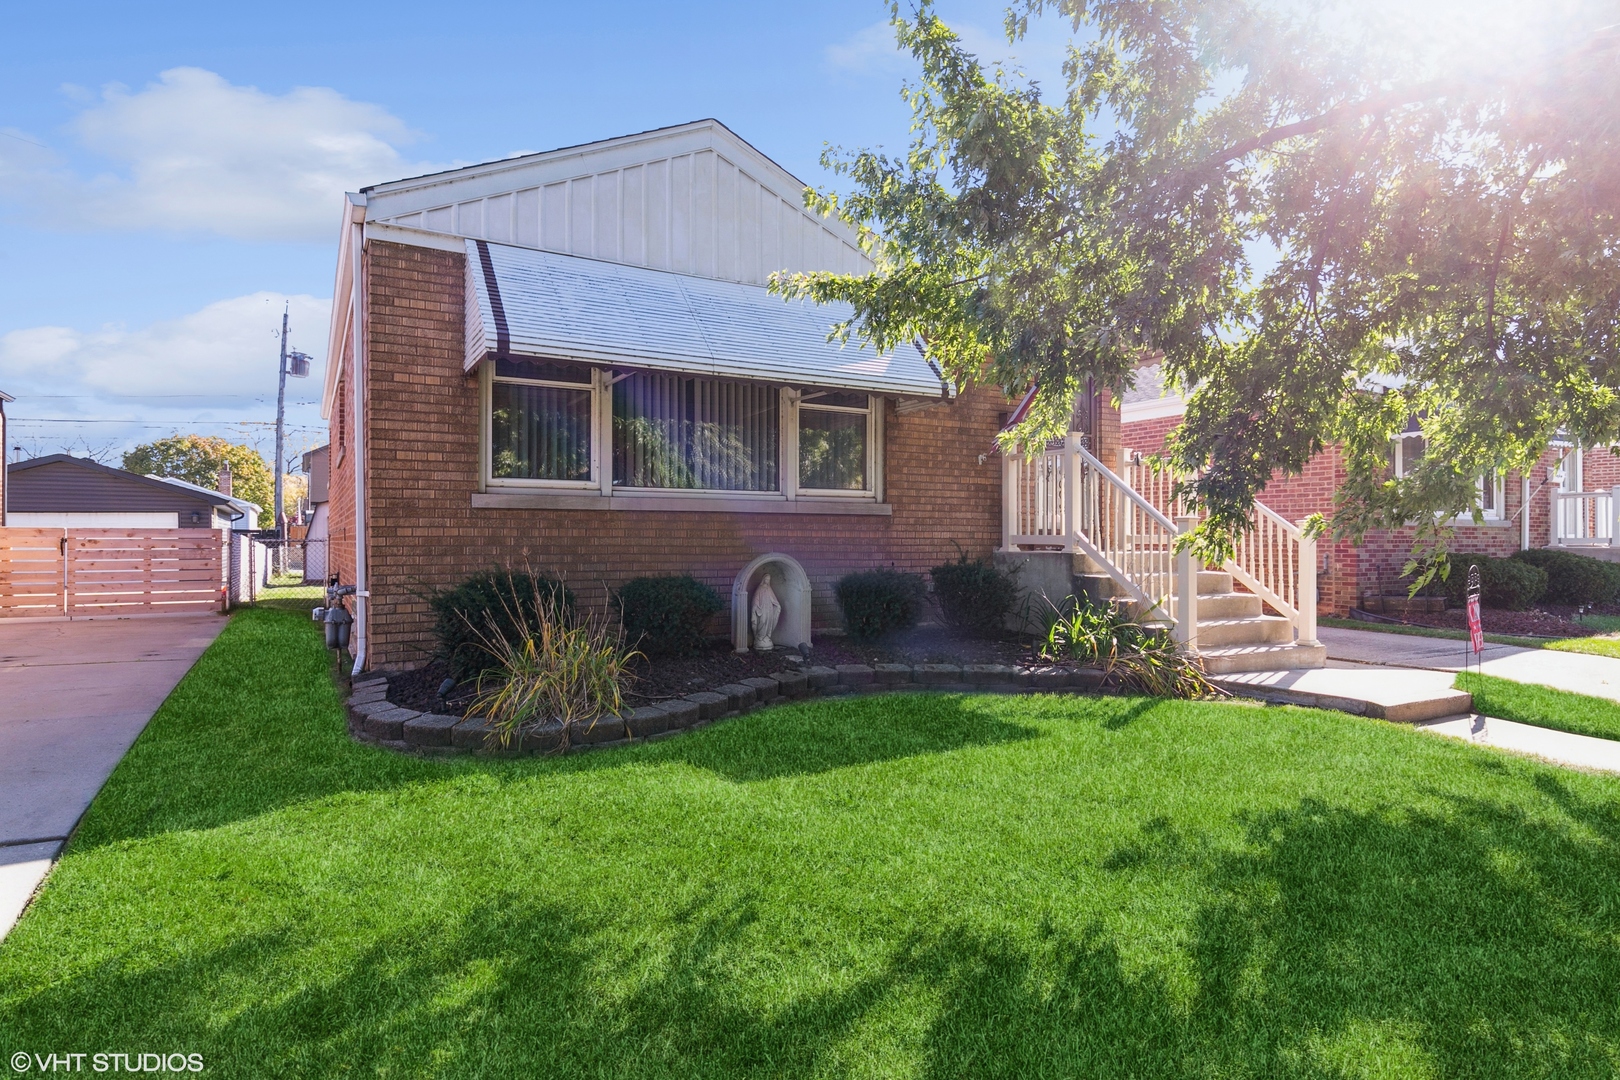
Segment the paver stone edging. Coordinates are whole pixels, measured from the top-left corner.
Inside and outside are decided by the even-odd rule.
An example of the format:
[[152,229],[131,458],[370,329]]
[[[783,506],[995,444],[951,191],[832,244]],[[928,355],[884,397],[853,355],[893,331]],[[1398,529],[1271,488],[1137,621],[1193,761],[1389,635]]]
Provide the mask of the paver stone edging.
[[566,733],[557,721],[533,726],[502,744],[498,732],[483,719],[419,712],[387,701],[387,676],[374,673],[354,682],[347,703],[350,734],[358,740],[418,754],[475,753],[507,755],[557,753],[628,744],[671,735],[780,701],[838,694],[929,690],[1016,693],[1099,689],[1102,672],[1091,668],[1045,667],[1025,670],[1006,665],[892,664],[852,664],[833,667],[816,666],[751,678],[628,710],[621,716],[605,716]]

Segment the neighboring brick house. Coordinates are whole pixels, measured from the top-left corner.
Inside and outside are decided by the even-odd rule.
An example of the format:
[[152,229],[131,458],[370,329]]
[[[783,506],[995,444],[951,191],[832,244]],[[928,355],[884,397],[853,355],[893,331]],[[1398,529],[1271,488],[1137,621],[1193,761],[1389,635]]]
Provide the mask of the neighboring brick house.
[[[1483,492],[1487,520],[1481,525],[1465,519],[1456,524],[1451,550],[1505,556],[1523,548],[1557,547],[1573,537],[1578,545],[1599,532],[1607,538],[1609,523],[1578,519],[1580,509],[1565,499],[1556,513],[1553,508],[1560,492],[1608,491],[1620,482],[1620,460],[1610,448],[1584,449],[1561,443],[1551,445],[1528,475],[1512,472]],[[1410,556],[1414,529],[1372,530],[1360,544],[1324,538],[1319,543],[1318,597],[1322,614],[1345,614],[1365,594],[1396,591],[1401,568]],[[1124,395],[1121,406],[1121,445],[1129,451],[1146,454],[1161,450],[1170,431],[1180,424],[1185,405],[1180,396],[1165,391],[1158,365],[1140,367],[1136,386]],[[1334,495],[1344,481],[1346,467],[1340,446],[1330,445],[1295,476],[1276,475],[1261,494],[1261,501],[1286,519],[1297,522],[1313,513],[1332,514]],[[1392,446],[1392,461],[1398,468],[1407,455],[1422,449],[1415,427]]]
[[[916,347],[881,358],[868,348],[827,342],[829,329],[847,310],[784,302],[763,288],[774,269],[858,272],[871,266],[848,227],[802,209],[802,184],[716,121],[707,121],[371,187],[348,198],[340,250],[323,411],[330,422],[330,572],[358,588],[356,665],[396,669],[424,663],[433,647],[428,596],[484,568],[524,566],[563,577],[586,607],[603,608],[610,591],[636,576],[691,573],[728,597],[740,572],[760,555],[781,552],[801,564],[812,587],[815,628],[839,626],[832,584],[847,571],[884,566],[920,573],[958,554],[989,554],[1001,536],[1001,470],[994,439],[1010,408],[1000,390],[977,388],[956,396]],[[1104,405],[1091,410],[1101,442],[1117,448],[1117,415]]]

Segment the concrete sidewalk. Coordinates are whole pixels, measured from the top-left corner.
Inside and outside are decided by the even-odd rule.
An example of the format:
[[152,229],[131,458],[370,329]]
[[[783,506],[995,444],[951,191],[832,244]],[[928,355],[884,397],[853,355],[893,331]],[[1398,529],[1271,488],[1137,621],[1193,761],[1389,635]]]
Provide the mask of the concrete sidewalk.
[[[1484,674],[1620,701],[1620,659],[1488,643],[1479,661]],[[1320,627],[1317,636],[1327,646],[1330,663],[1334,661],[1459,672],[1464,666],[1466,642],[1333,627]]]
[[158,707],[226,624],[223,616],[203,615],[66,622],[0,622],[0,795],[0,937],[11,928],[78,821],[117,764]]
[[1620,741],[1580,735],[1473,714],[1424,722],[1417,725],[1419,729],[1513,752],[1537,757],[1563,765],[1620,774]]

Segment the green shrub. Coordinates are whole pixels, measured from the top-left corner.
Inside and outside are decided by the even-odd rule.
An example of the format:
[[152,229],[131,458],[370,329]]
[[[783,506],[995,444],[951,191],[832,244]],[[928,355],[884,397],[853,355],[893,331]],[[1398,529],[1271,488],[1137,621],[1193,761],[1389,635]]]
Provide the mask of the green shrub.
[[932,568],[930,574],[943,618],[948,625],[967,632],[983,636],[997,636],[1005,630],[1007,619],[1017,601],[1017,584],[1015,575],[998,567],[990,560],[982,558],[969,560],[963,552],[957,560]]
[[888,569],[852,573],[838,580],[835,591],[844,619],[847,635],[854,641],[869,641],[893,630],[910,628],[917,623],[926,590],[923,580],[919,575],[903,573]]
[[627,638],[648,655],[686,655],[701,650],[706,644],[704,629],[709,620],[723,608],[716,590],[688,575],[634,578],[617,591],[614,597]]
[[456,586],[432,597],[429,602],[436,617],[435,631],[440,655],[458,681],[496,666],[499,660],[489,645],[495,639],[520,640],[525,628],[535,626],[544,614],[554,618],[573,612],[575,599],[571,591],[560,582],[533,573],[491,569],[474,575]]
[[1471,565],[1479,565],[1481,573],[1481,602],[1483,607],[1523,611],[1536,603],[1547,590],[1548,574],[1543,570],[1520,560],[1497,558],[1475,553],[1455,553],[1450,555],[1450,574],[1446,581],[1436,583],[1451,605],[1461,606],[1466,600],[1468,570]]
[[1575,605],[1608,603],[1620,595],[1620,566],[1590,557],[1569,552],[1547,549],[1532,549],[1515,553],[1513,558],[1545,571],[1548,579],[1546,591],[1542,599],[1549,603]]

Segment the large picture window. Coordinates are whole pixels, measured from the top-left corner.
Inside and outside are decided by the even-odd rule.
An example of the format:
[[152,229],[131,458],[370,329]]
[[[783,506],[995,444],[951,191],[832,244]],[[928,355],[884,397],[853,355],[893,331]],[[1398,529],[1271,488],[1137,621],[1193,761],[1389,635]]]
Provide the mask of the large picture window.
[[575,364],[499,360],[491,390],[491,475],[498,479],[588,482],[591,478],[592,404],[591,369]]
[[616,487],[752,492],[779,491],[779,389],[773,386],[640,371],[617,381],[613,388],[613,482]]
[[676,503],[718,508],[707,495],[758,508],[768,500],[839,502],[838,512],[859,512],[859,500],[882,505],[882,398],[862,392],[715,378],[676,372],[618,369],[564,361],[500,359],[484,367],[485,484],[510,491],[555,489],[558,497],[641,498],[648,507],[673,510]]
[[801,396],[798,413],[799,488],[812,491],[862,492],[870,489],[869,459],[871,418],[870,398],[864,394],[829,392],[807,392]]

